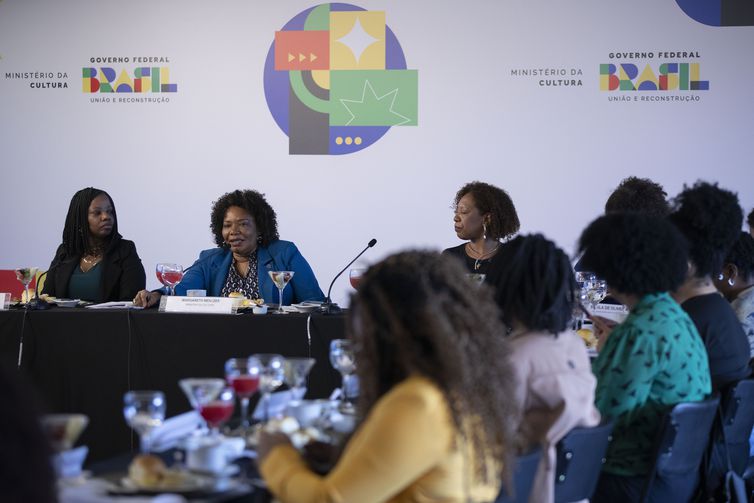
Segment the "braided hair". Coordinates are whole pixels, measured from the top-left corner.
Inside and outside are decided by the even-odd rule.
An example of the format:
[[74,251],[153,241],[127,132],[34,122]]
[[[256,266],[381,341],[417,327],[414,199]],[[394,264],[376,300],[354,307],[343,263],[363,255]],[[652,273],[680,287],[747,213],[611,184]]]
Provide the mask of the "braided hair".
[[112,198],[105,191],[91,187],[80,190],[74,194],[71,200],[65,222],[62,239],[64,249],[67,256],[80,256],[91,252],[91,233],[88,219],[89,207],[95,198],[103,194],[109,199],[113,212],[113,227],[105,247],[105,251],[118,234],[117,225],[117,216]]
[[503,321],[510,326],[515,322],[521,323],[529,330],[546,331],[556,335],[568,327],[575,303],[575,292],[577,287],[571,265],[567,255],[553,243],[540,234],[534,234],[518,237],[503,245],[499,251],[501,268],[496,298],[503,315]]
[[754,228],[754,209],[748,214],[747,218],[747,222],[750,228]]
[[490,218],[486,228],[486,234],[488,238],[497,240],[506,238],[516,233],[520,227],[520,222],[513,202],[506,191],[488,183],[473,181],[463,186],[456,194],[453,208],[457,207],[460,200],[467,194],[471,195],[480,214],[490,214]]
[[[505,469],[504,480],[509,481],[510,454],[513,449],[513,429],[516,406],[512,398],[514,379],[503,327],[489,290],[483,285],[479,289],[471,287],[462,267],[454,259],[423,251],[409,251],[394,255],[371,267],[365,274],[353,299],[347,325],[349,336],[354,340],[360,389],[358,406],[359,416],[364,418],[379,399],[396,385],[410,376],[418,374],[431,380],[445,395],[457,431],[469,441],[479,456],[486,454],[503,463]],[[489,473],[484,463],[476,463],[476,475],[485,480],[495,480],[500,473]],[[470,417],[475,421],[475,428],[467,428]]]

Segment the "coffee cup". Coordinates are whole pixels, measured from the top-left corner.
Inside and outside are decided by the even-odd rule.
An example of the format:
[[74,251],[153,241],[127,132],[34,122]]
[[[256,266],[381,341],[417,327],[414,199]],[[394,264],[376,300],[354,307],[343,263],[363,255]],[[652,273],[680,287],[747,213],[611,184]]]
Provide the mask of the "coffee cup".
[[206,472],[218,475],[223,473],[227,468],[229,463],[238,457],[244,449],[244,440],[240,438],[222,438],[218,439],[206,438],[196,439],[187,445],[186,456],[186,464],[189,469],[202,472]]

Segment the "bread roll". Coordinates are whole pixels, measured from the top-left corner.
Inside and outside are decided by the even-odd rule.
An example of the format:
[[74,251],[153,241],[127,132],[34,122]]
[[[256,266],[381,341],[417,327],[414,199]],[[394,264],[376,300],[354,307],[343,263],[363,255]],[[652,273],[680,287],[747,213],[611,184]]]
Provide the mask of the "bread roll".
[[141,487],[154,487],[159,486],[166,472],[166,466],[162,460],[158,457],[153,455],[140,455],[135,457],[129,467],[129,478],[136,484]]

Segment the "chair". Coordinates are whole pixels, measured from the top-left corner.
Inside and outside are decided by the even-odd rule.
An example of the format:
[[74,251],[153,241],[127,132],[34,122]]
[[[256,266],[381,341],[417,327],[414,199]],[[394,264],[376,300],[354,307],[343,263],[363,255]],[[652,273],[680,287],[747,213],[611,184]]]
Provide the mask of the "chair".
[[541,448],[537,447],[531,451],[516,458],[513,473],[513,481],[515,492],[512,498],[509,496],[503,487],[500,493],[494,503],[526,503],[529,498],[536,473],[542,454]]
[[754,423],[754,379],[745,379],[731,385],[723,392],[720,402],[720,414],[714,423],[713,432],[708,447],[708,460],[704,471],[705,481],[704,490],[709,494],[715,494],[723,482],[728,468],[728,455],[730,459],[730,468],[739,475],[750,480],[752,476],[751,470],[746,468],[749,463],[749,441]]
[[555,484],[555,503],[571,502],[590,498],[595,490],[602,468],[614,425],[613,421],[604,421],[599,425],[592,427],[580,427],[572,429],[557,445]]
[[744,472],[748,464],[749,454],[749,441],[754,425],[754,379],[746,379],[738,382],[725,393],[720,404],[723,428],[731,459],[732,469],[741,476]]
[[655,447],[654,465],[650,471],[645,483],[640,502],[647,502],[651,497],[657,477],[685,481],[688,494],[680,494],[676,491],[673,495],[679,501],[689,501],[695,490],[700,466],[708,443],[702,440],[709,438],[719,402],[719,396],[708,400],[698,402],[680,403],[674,406],[664,419],[659,430]]

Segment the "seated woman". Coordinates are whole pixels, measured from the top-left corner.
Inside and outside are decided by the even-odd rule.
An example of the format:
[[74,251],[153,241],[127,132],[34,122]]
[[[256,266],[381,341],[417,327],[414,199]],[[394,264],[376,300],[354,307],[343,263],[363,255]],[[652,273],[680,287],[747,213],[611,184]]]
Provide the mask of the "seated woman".
[[716,287],[731,304],[748,338],[750,351],[750,357],[754,357],[754,239],[750,234],[741,232],[738,239],[726,258],[721,272],[714,281]]
[[313,472],[283,434],[261,434],[258,451],[260,471],[272,493],[282,502],[401,502],[405,501],[486,502],[494,500],[499,492],[501,474],[510,469],[507,459],[512,452],[511,433],[516,416],[512,401],[513,379],[506,342],[498,313],[488,290],[467,289],[463,269],[457,261],[426,252],[405,252],[390,257],[366,271],[349,310],[348,327],[356,348],[357,373],[360,379],[359,413],[360,423],[334,468],[324,478]]
[[[582,260],[585,266],[606,280],[611,294],[630,309],[628,317],[611,331],[605,330],[599,338],[600,352],[592,367],[597,378],[596,405],[603,416],[616,421],[598,487],[591,501],[613,503],[639,500],[647,476],[653,464],[653,446],[664,413],[677,403],[703,400],[711,390],[707,353],[694,324],[684,310],[668,294],[685,280],[688,253],[683,238],[674,226],[662,218],[637,214],[614,214],[601,217],[588,226],[581,236],[579,247],[584,253]],[[699,478],[694,474],[671,478],[656,478],[653,489],[657,501],[689,501]]]
[[109,195],[102,190],[89,187],[76,192],[71,200],[65,222],[62,241],[49,268],[44,284],[43,293],[60,298],[73,298],[96,302],[131,300],[137,292],[145,287],[145,272],[133,242],[123,239],[118,232],[117,217],[113,202]]
[[713,389],[721,389],[750,375],[748,364],[750,358],[749,343],[739,321],[730,305],[718,292],[712,280],[712,275],[721,272],[724,259],[741,232],[743,214],[736,195],[713,184],[699,182],[693,186],[685,188],[676,198],[670,219],[685,237],[689,245],[689,264],[686,280],[673,295],[695,323],[707,349]]
[[502,246],[499,255],[501,263],[501,284],[498,297],[498,304],[503,314],[503,320],[512,330],[509,339],[512,351],[511,360],[518,379],[515,396],[523,414],[518,433],[528,446],[539,445],[545,454],[540,462],[529,502],[554,502],[556,444],[573,428],[579,426],[593,426],[599,423],[600,415],[594,405],[596,379],[592,373],[586,347],[581,338],[569,328],[575,303],[576,284],[569,259],[565,253],[541,235],[520,236]]
[[[182,280],[175,288],[177,295],[184,295],[189,289],[203,289],[211,296],[227,296],[231,293],[238,292],[251,299],[264,299],[268,302],[277,302],[278,291],[268,273],[272,271],[293,271],[294,275],[284,292],[283,305],[310,300],[324,300],[324,296],[310,266],[294,244],[279,239],[275,212],[261,193],[253,190],[237,190],[220,197],[213,205],[210,224],[217,248],[202,251],[196,261],[186,272]],[[134,304],[150,306],[158,302],[161,293],[143,290],[134,300]]]
[[515,234],[521,226],[513,201],[505,191],[495,186],[481,182],[475,181],[465,185],[457,192],[454,202],[454,227],[457,237],[468,242],[455,247],[446,249],[442,253],[461,259],[468,273],[483,275],[484,282],[494,286],[499,284],[498,276],[501,263],[498,257],[498,252],[503,241]]

